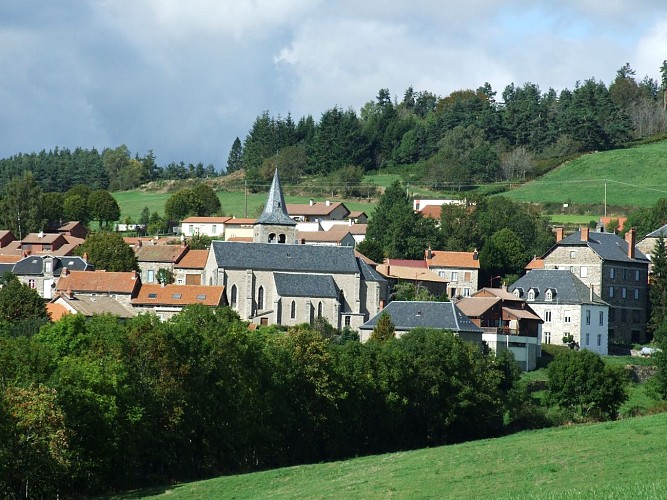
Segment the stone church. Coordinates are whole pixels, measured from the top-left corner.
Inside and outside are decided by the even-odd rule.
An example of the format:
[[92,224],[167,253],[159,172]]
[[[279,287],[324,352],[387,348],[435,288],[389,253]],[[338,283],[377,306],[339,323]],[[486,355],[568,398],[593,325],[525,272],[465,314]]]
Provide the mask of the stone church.
[[304,245],[297,243],[296,224],[288,215],[278,173],[276,169],[264,210],[254,225],[253,243],[222,241],[213,241],[204,272],[204,282],[210,285],[224,285],[228,303],[243,319],[260,324],[294,325],[301,323],[311,323],[318,317],[324,318],[335,328],[349,327],[356,329],[384,308],[388,295],[388,284],[384,278],[354,253],[352,247]]

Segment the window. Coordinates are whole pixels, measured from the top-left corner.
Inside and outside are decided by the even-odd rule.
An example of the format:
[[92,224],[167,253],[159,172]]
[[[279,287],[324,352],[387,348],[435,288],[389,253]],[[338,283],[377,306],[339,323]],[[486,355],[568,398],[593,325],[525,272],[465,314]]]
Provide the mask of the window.
[[28,282],[28,284],[31,289],[35,289],[36,287],[35,280],[33,279],[29,279]]
[[588,270],[587,266],[581,266],[580,271],[580,277],[585,278],[587,277],[587,270]]
[[260,311],[264,309],[264,289],[261,285],[258,290],[257,303],[257,307]]
[[177,280],[177,284],[182,285],[184,284],[184,282],[183,278],[178,278]]
[[615,287],[611,286],[609,288],[609,297],[612,298],[614,297],[614,288]]
[[319,302],[318,305],[317,317],[320,318],[322,318],[323,310],[323,306],[322,302]]
[[230,304],[232,308],[236,308],[237,306],[237,288],[235,284],[231,286],[230,300]]
[[470,297],[471,293],[471,289],[469,288],[464,288],[463,291],[463,296],[466,297]]
[[597,334],[597,346],[601,346],[602,344],[602,334]]
[[351,323],[351,317],[349,316],[345,316],[344,319],[344,326],[345,326],[349,327]]
[[585,337],[586,341],[585,343],[588,347],[590,344],[590,333],[586,333]]
[[532,301],[536,300],[535,299],[535,291],[534,289],[530,289],[528,292],[527,296],[527,300]]
[[599,325],[602,326],[604,325],[604,313],[603,311],[599,311]]
[[45,262],[45,273],[51,273],[52,271],[52,261],[48,260],[46,261]]
[[576,251],[572,250],[570,252],[570,258],[574,259],[575,257],[576,259]]
[[149,299],[156,299],[158,295],[157,293],[149,293],[148,296]]
[[624,299],[628,298],[627,297],[627,289],[626,287],[622,287],[621,290],[621,297]]
[[291,319],[295,319],[296,317],[296,303],[294,300],[291,302],[290,313],[290,317]]
[[205,300],[206,298],[206,294],[199,294],[196,296],[196,300],[201,301]]
[[548,301],[552,301],[553,299],[553,291],[549,289],[549,290],[546,291],[545,296],[545,300]]
[[441,278],[445,278],[446,276],[446,275],[445,271],[439,271],[438,274]]
[[565,311],[564,314],[564,323],[571,323],[571,311]]
[[464,275],[464,281],[470,281],[471,279],[471,273],[469,272],[465,272]]
[[591,312],[590,310],[586,310],[585,313],[585,323],[586,325],[590,325],[591,321]]
[[458,272],[454,271],[452,271],[451,274],[451,281],[453,282],[457,282],[458,280]]
[[452,297],[456,297],[457,295],[457,288],[450,288],[450,292],[449,296]]
[[545,312],[545,322],[551,322],[552,320],[552,311],[548,310],[546,311]]
[[635,281],[640,281],[640,270],[635,270]]
[[635,300],[639,300],[639,289],[637,288],[635,288],[633,292],[634,298]]
[[616,274],[615,269],[614,267],[610,267],[609,272],[609,277],[612,279],[614,279]]
[[147,273],[147,282],[149,283],[153,283],[155,280],[155,274],[154,270],[148,270]]
[[575,268],[574,266],[570,266],[569,269],[569,270],[573,275],[575,272]]
[[550,344],[551,342],[551,332],[545,331],[543,333],[543,343],[546,344]]
[[191,223],[189,226],[189,233],[190,235],[194,235],[194,227]]
[[175,299],[180,299],[182,298],[182,294],[180,293],[174,293],[173,295],[172,293],[172,298]]
[[215,235],[217,231],[217,225],[213,224],[215,225],[212,225],[212,234]]
[[626,280],[627,278],[627,269],[624,268],[623,270],[622,277],[623,275],[623,280]]

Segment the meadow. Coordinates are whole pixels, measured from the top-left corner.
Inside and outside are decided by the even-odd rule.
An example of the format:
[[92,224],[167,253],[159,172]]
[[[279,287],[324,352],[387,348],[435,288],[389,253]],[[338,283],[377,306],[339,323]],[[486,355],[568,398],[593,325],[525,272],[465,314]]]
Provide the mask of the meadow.
[[529,499],[664,498],[667,481],[660,469],[667,459],[667,413],[603,423],[587,424],[524,432],[504,437],[448,446],[352,459],[347,461],[306,465],[226,477],[125,494],[122,498],[151,498],[168,497],[172,499],[223,498],[270,498],[274,499],[347,498],[525,498]]
[[503,195],[520,202],[528,202],[569,203],[571,208],[575,205],[605,204],[605,186],[607,206],[636,207],[644,207],[652,205],[659,199],[667,196],[667,140],[626,149],[591,153],[563,164],[540,178],[511,190]]

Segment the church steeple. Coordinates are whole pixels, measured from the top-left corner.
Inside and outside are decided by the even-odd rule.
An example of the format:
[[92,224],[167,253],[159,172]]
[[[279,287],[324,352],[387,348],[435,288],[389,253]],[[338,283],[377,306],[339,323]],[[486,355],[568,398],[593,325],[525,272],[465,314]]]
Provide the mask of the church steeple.
[[264,224],[296,226],[296,222],[292,219],[288,215],[277,168],[276,168],[266,204],[264,208],[263,212],[257,220],[257,224]]
[[255,223],[253,241],[264,243],[296,243],[296,229],[297,223],[289,217],[286,206],[281,186],[277,168],[276,168],[266,204],[264,210]]

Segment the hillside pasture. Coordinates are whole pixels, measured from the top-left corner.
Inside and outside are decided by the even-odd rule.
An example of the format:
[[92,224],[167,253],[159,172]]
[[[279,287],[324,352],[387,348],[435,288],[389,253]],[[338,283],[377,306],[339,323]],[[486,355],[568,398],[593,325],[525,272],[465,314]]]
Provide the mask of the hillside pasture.
[[137,492],[123,497],[215,498],[388,498],[528,498],[532,499],[661,498],[667,490],[667,482],[658,465],[667,461],[667,413],[606,423],[580,425],[525,432],[505,437],[442,447],[359,458],[346,461],[293,467],[225,477],[179,485],[159,490]]
[[594,204],[603,204],[605,199],[605,183],[607,206],[633,207],[644,207],[652,205],[659,199],[667,196],[667,140],[626,149],[591,153],[565,163],[542,177],[513,189],[502,195],[519,202],[548,203],[569,203],[571,209],[573,204],[589,205]]

